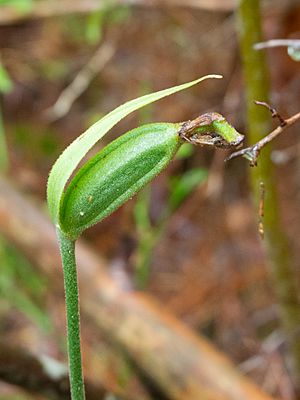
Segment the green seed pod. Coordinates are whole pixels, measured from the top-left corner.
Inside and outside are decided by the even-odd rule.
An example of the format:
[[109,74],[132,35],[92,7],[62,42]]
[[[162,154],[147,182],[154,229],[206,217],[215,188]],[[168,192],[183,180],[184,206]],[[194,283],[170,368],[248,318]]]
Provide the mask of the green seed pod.
[[172,158],[182,142],[178,134],[181,124],[161,123],[155,123],[142,126],[132,130],[113,141],[87,162],[77,173],[63,195],[60,208],[60,227],[70,238],[75,239],[86,229],[95,224],[113,212],[128,200],[165,168]]

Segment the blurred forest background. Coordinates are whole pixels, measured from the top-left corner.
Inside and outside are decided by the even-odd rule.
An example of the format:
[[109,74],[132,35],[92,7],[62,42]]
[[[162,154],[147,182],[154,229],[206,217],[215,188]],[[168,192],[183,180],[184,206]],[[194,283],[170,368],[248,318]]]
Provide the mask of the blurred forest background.
[[[273,143],[272,151],[265,153],[278,197],[278,208],[275,197],[272,231],[279,226],[279,243],[272,235],[267,250],[263,239],[259,233],[259,209],[252,196],[249,175],[253,171],[243,157],[225,163],[226,151],[184,146],[168,168],[137,196],[101,223],[88,230],[78,248],[80,289],[81,293],[83,359],[89,399],[272,399],[294,400],[299,398],[300,366],[300,308],[296,285],[299,281],[300,239],[300,165],[299,124],[288,129]],[[45,200],[46,183],[51,166],[65,147],[96,120],[127,100],[212,73],[223,74],[223,80],[210,80],[145,108],[122,121],[96,147],[93,153],[119,135],[141,124],[156,121],[176,122],[188,120],[208,111],[221,112],[248,140],[245,87],[239,42],[241,23],[237,2],[230,0],[97,1],[93,0],[0,0],[0,163],[0,399],[68,399],[63,281],[53,226],[49,221]],[[288,54],[286,47],[257,50],[248,50],[266,57],[270,82],[270,103],[286,118],[300,110],[300,64]],[[300,2],[296,0],[261,1],[263,40],[300,38]],[[278,125],[266,110],[268,129],[256,133],[261,138]],[[283,250],[278,271],[269,246]],[[267,201],[265,215],[274,206]],[[273,192],[266,180],[264,190]],[[261,73],[253,67],[253,77]]]

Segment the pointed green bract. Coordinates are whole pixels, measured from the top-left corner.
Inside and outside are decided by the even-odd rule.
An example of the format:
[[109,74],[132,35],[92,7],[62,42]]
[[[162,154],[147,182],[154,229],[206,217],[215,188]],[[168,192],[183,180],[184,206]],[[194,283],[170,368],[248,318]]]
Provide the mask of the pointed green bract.
[[128,102],[116,108],[92,126],[69,145],[57,160],[52,169],[48,181],[47,193],[48,205],[51,216],[55,224],[58,224],[59,220],[60,205],[66,183],[82,159],[91,148],[115,125],[121,120],[131,113],[151,103],[175,93],[188,88],[208,78],[221,78],[221,75],[207,75],[194,81],[143,96]]

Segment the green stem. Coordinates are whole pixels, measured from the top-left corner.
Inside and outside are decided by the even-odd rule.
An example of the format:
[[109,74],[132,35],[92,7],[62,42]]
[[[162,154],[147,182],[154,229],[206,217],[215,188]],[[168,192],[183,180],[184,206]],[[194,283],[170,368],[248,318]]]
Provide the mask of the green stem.
[[[269,144],[260,154],[257,167],[251,169],[250,175],[254,200],[257,208],[260,200],[260,182],[264,183],[266,190],[264,223],[266,255],[270,263],[271,270],[275,292],[279,303],[281,320],[286,336],[290,351],[290,355],[294,362],[295,370],[295,382],[300,382],[300,342],[299,338],[300,314],[300,305],[298,296],[297,277],[287,236],[282,226],[280,215],[275,172],[270,155],[271,147]],[[254,99],[268,102],[269,94],[269,75],[264,52],[252,50],[254,44],[262,41],[260,9],[259,0],[240,0],[238,12],[238,29],[243,65],[246,93],[248,132],[250,144],[258,142],[262,136],[270,131],[270,113],[264,108],[254,104]]]
[[71,240],[67,237],[58,229],[58,236],[63,268],[66,305],[67,333],[69,368],[71,395],[72,400],[84,400],[85,398],[84,386],[82,370],[82,365],[80,341],[80,325],[79,302],[78,286],[75,253],[75,241]]

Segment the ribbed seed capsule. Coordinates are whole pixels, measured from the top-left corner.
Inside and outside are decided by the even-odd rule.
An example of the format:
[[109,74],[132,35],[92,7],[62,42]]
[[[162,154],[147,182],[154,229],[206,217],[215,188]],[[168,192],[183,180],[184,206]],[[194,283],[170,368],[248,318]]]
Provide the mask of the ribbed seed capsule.
[[113,141],[87,162],[77,173],[66,190],[61,203],[60,212],[60,227],[70,238],[75,239],[86,229],[95,224],[110,214],[127,201],[166,167],[179,147],[181,140],[178,134],[181,124],[161,123],[155,123],[142,126],[132,130]]

